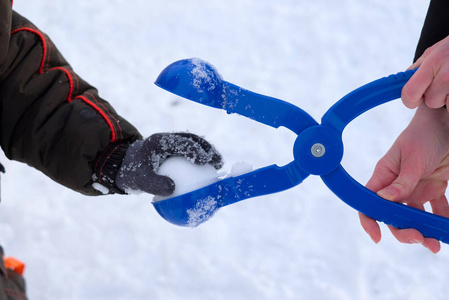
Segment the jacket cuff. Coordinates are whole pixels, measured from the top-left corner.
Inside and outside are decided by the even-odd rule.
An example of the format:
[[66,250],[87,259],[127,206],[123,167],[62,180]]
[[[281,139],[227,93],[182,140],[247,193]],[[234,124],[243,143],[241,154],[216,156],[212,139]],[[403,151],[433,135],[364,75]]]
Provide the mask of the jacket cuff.
[[[94,180],[94,188],[100,191],[104,194],[111,194],[115,193],[120,194],[127,194],[121,190],[116,187],[115,182],[116,175],[124,159],[127,150],[130,144],[126,143],[114,143],[109,146],[101,155],[95,164],[94,171],[93,182]],[[104,192],[102,187],[108,188],[108,191],[104,190]],[[99,188],[98,184],[101,185]]]

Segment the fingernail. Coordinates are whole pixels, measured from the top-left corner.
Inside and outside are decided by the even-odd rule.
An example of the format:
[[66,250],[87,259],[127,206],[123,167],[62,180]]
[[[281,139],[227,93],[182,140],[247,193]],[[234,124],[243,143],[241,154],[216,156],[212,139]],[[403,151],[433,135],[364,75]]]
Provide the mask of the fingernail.
[[396,194],[395,190],[387,187],[387,188],[381,190],[377,192],[378,195],[383,198],[388,200],[392,200]]
[[422,243],[420,241],[415,239],[412,239],[408,241],[410,244],[415,244]]
[[370,237],[375,244],[379,244],[378,243],[371,235]]

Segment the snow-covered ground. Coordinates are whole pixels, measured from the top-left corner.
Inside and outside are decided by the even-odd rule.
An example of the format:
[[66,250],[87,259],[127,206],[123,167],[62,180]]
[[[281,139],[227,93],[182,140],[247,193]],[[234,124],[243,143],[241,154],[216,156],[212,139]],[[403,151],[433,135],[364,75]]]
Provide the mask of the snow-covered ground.
[[[2,156],[7,172],[2,178],[2,202],[0,206],[0,241],[9,255],[14,255],[27,263],[26,276],[30,299],[127,299],[199,300],[220,299],[257,299],[356,300],[367,299],[416,300],[447,299],[449,292],[449,248],[445,245],[437,256],[422,247],[398,244],[383,225],[384,239],[376,246],[360,227],[356,212],[333,195],[317,177],[311,176],[298,187],[278,194],[248,200],[223,208],[208,222],[195,229],[177,227],[164,221],[153,208],[150,195],[128,196],[85,197],[58,185],[35,170],[16,162],[11,162]],[[135,124],[145,136],[155,132],[188,130],[205,136],[221,151],[226,160],[225,170],[240,160],[257,167],[275,163],[282,165],[291,161],[295,135],[284,129],[276,130],[241,117],[230,115],[179,98],[156,87],[153,83],[160,71],[171,62],[184,58],[199,57],[214,64],[225,79],[253,91],[286,100],[304,109],[318,120],[329,107],[348,92],[367,82],[406,69],[411,62],[429,1],[281,0],[179,0],[165,1],[143,0],[49,0],[43,1],[15,0],[15,9],[32,21],[50,36],[78,73],[100,90],[100,95],[109,100],[121,114]],[[359,181],[366,182],[376,163],[407,123],[413,113],[396,101],[369,112],[352,123],[344,133],[345,153],[343,165]]]

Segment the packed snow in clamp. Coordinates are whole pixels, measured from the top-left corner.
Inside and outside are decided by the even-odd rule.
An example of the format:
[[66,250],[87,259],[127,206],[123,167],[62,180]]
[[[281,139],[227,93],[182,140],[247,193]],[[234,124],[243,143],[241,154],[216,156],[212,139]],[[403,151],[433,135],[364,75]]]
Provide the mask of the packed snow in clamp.
[[[323,116],[320,124],[304,111],[288,102],[251,92],[224,80],[210,63],[195,58],[182,60],[173,63],[163,70],[155,82],[157,86],[177,95],[202,104],[241,115],[274,128],[284,126],[298,135],[293,146],[294,160],[285,166],[272,165],[238,176],[226,178],[204,187],[169,199],[153,203],[159,214],[169,222],[182,226],[196,226],[207,220],[221,207],[249,198],[280,192],[298,185],[310,175],[319,175],[331,191],[351,207],[372,218],[398,228],[415,228],[425,236],[449,243],[449,219],[401,204],[385,200],[363,186],[350,176],[340,164],[343,156],[342,133],[347,124],[363,113],[381,104],[400,98],[402,88],[416,70],[402,72],[373,81],[353,91],[334,104]],[[201,217],[192,222],[192,211],[197,211],[201,208]],[[204,198],[214,205],[204,205]]]

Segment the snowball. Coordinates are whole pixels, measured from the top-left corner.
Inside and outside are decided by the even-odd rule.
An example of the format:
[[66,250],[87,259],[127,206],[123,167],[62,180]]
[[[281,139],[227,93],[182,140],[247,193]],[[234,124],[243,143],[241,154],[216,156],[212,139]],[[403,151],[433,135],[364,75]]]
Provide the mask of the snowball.
[[218,180],[217,172],[211,164],[199,165],[193,163],[182,157],[171,157],[162,163],[157,173],[160,175],[164,175],[170,177],[175,183],[175,189],[174,193],[167,197],[155,196],[152,201],[159,201],[181,195],[214,183]]
[[231,171],[229,175],[233,177],[236,177],[250,172],[253,171],[253,168],[251,164],[244,162],[237,162],[232,165]]

